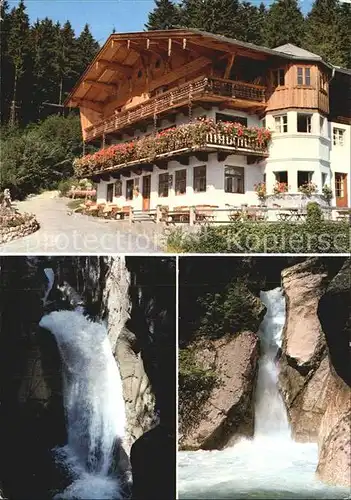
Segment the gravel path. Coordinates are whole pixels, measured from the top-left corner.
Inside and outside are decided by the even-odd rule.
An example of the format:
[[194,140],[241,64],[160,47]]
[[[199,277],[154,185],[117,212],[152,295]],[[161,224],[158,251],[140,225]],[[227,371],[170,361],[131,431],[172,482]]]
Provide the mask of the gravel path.
[[45,193],[22,202],[17,202],[16,207],[22,212],[34,213],[40,225],[40,229],[31,235],[0,245],[0,253],[20,253],[24,254],[33,253],[41,254],[46,253],[54,254],[59,253],[65,254],[92,253],[106,254],[111,253],[154,253],[162,251],[162,236],[155,231],[155,226],[148,223],[144,226],[139,223],[133,224],[132,228],[125,222],[103,220],[72,213],[67,206],[67,199],[58,198],[54,193]]

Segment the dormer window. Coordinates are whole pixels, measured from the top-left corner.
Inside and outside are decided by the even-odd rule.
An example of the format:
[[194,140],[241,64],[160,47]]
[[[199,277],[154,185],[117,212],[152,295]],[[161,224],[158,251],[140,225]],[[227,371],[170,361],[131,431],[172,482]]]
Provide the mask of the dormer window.
[[285,85],[285,69],[283,68],[279,68],[277,69],[272,71],[272,79],[273,85],[274,87],[283,86]]
[[311,68],[309,67],[298,67],[297,70],[297,84],[299,85],[310,86],[311,84]]

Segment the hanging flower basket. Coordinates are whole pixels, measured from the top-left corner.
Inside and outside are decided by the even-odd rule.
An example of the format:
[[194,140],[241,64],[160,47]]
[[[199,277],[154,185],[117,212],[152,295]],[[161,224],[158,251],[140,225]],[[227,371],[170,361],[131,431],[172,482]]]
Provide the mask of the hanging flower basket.
[[238,123],[220,122],[216,123],[213,119],[200,119],[191,123],[185,124],[163,131],[151,136],[145,136],[131,142],[114,145],[90,155],[75,159],[73,164],[77,177],[91,176],[97,173],[116,166],[120,168],[133,161],[153,161],[159,155],[182,149],[200,148],[206,145],[209,134],[216,134],[230,138],[242,137],[248,139],[250,148],[262,152],[266,152],[272,135],[269,130],[257,127],[246,127]]

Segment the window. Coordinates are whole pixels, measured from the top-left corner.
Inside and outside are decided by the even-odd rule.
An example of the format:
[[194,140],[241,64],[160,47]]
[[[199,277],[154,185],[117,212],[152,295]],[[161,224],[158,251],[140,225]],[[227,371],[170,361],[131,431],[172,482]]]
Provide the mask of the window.
[[185,194],[186,190],[186,169],[181,169],[183,170],[177,170],[175,173],[175,193],[176,195],[180,195]]
[[280,86],[284,86],[285,84],[285,71],[283,68],[279,68],[277,69],[272,71],[272,82],[274,87]]
[[278,171],[280,172],[275,172],[275,174],[276,182],[283,183],[283,184],[287,184],[288,182],[288,175],[287,171]]
[[297,70],[297,84],[299,85],[303,85],[310,86],[311,84],[311,79],[310,68],[308,67],[298,67]]
[[122,195],[122,182],[121,180],[117,180],[115,184],[115,197],[123,196]]
[[312,119],[312,115],[308,114],[302,114],[298,113],[297,118],[297,131],[300,132],[307,133],[311,133],[312,129],[311,125]]
[[229,115],[220,113],[216,113],[216,122],[222,121],[224,122],[239,123],[245,126],[247,126],[247,118],[238,116]]
[[326,173],[322,173],[322,187],[326,185],[327,183],[327,175]]
[[225,193],[235,193],[244,194],[245,191],[244,186],[244,167],[229,167],[225,166]]
[[345,130],[343,129],[333,127],[333,145],[338,146],[343,146],[344,144],[344,136]]
[[311,182],[312,180],[313,172],[305,171],[298,171],[298,187]]
[[131,179],[126,181],[126,200],[132,200],[133,198],[134,183],[134,179]]
[[266,118],[264,118],[261,120],[261,124],[262,128],[266,128]]
[[169,174],[167,173],[162,173],[164,174],[159,174],[159,186],[158,191],[159,197],[168,197],[169,189]]
[[283,115],[279,115],[274,117],[275,123],[275,131],[278,133],[286,133],[288,130],[287,114]]
[[206,166],[204,165],[202,166],[194,167],[194,171],[193,169],[194,175],[193,186],[194,192],[202,192],[206,191]]
[[107,183],[107,190],[106,201],[108,202],[112,202],[113,200],[113,188],[114,184],[113,183],[109,183],[108,185]]

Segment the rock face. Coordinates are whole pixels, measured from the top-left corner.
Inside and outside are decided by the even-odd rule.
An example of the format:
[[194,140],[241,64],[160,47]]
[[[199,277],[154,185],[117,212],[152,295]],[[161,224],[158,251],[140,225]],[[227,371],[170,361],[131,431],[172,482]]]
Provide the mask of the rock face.
[[279,379],[281,391],[286,402],[294,438],[299,441],[316,441],[321,420],[326,408],[326,387],[329,376],[329,365],[325,337],[317,315],[319,301],[328,284],[328,275],[325,269],[319,265],[318,259],[310,259],[286,269],[282,273],[282,284],[286,295],[287,311],[285,328],[283,333],[282,356],[280,360],[280,370]]
[[325,333],[329,350],[332,367],[327,390],[327,407],[320,426],[319,435],[319,461],[317,471],[320,478],[327,482],[340,485],[351,486],[351,382],[349,345],[351,318],[350,294],[351,290],[351,260],[348,259],[340,271],[331,282],[326,292],[320,301],[318,309],[318,315]]
[[333,370],[330,378],[327,390],[328,398],[328,404],[320,426],[319,435],[319,460],[317,469],[317,473],[320,479],[326,482],[333,484],[347,486],[351,486],[351,390]]
[[217,383],[204,406],[201,421],[191,429],[181,440],[181,447],[187,449],[221,449],[236,437],[253,435],[254,417],[252,399],[255,383],[259,353],[259,343],[258,336],[251,332],[243,332],[234,337],[224,338],[204,343],[203,346],[197,345],[196,355],[204,367],[212,368],[217,376]]
[[125,327],[118,338],[115,354],[116,359],[119,364],[121,377],[122,379],[126,413],[127,419],[126,438],[124,442],[124,447],[129,455],[131,444],[144,433],[151,429],[157,422],[154,411],[155,399],[150,382],[144,367],[137,341],[136,336]]

